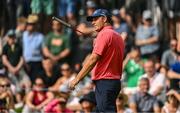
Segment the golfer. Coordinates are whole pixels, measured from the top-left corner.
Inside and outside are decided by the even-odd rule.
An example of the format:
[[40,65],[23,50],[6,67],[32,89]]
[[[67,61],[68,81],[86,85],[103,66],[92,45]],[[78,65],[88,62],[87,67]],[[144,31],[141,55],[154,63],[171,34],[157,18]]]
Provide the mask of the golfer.
[[97,9],[92,15],[87,17],[87,21],[91,21],[95,29],[98,33],[97,36],[94,41],[93,50],[91,55],[81,70],[75,78],[69,84],[69,88],[74,89],[77,84],[92,70],[92,79],[95,84],[95,95],[97,104],[96,108],[96,112],[116,112],[116,108],[115,101],[117,96],[118,96],[120,89],[120,80],[122,72],[122,68],[124,49],[124,43],[122,39],[117,32],[114,31],[111,25],[111,16],[107,10],[103,9]]

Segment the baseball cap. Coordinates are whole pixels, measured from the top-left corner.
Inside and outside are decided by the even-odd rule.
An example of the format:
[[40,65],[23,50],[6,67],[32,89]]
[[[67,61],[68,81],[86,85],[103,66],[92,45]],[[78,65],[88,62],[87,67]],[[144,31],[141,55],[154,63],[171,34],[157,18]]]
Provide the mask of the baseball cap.
[[148,19],[152,19],[152,14],[150,10],[145,10],[143,13],[143,19],[147,20]]
[[119,14],[119,10],[118,9],[114,9],[113,11],[112,9],[112,15],[117,16],[121,15]]
[[87,21],[92,21],[93,19],[93,18],[102,16],[111,17],[111,14],[105,9],[97,9],[97,11],[96,9],[92,15],[87,17]]
[[96,104],[95,95],[94,91],[90,91],[89,93],[84,95],[80,100],[79,103],[83,103],[81,102],[86,101],[93,103],[94,104]]
[[15,38],[16,35],[15,30],[11,29],[7,32],[7,34],[6,35],[11,38]]
[[86,3],[87,8],[96,8],[96,3],[94,1],[90,0],[88,0]]

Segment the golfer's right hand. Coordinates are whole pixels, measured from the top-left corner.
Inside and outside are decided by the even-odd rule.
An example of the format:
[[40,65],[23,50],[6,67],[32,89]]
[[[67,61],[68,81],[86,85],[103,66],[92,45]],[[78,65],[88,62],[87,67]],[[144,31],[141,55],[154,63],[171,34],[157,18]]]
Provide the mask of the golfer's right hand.
[[69,85],[69,89],[74,90],[77,83],[75,79],[71,80],[73,81],[70,81]]

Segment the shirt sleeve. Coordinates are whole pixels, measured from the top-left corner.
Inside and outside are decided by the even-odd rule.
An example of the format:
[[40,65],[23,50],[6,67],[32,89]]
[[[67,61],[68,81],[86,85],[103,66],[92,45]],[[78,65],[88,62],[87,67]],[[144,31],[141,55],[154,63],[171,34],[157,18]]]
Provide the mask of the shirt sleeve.
[[7,55],[7,46],[6,44],[3,48],[3,55]]
[[70,43],[70,39],[69,35],[66,35],[64,40],[65,42],[65,50],[66,48],[69,49],[71,48]]
[[155,27],[154,25],[152,33],[154,37],[155,36],[159,37],[159,31],[156,25]]
[[94,50],[93,48],[93,53],[100,55],[103,55],[104,51],[108,48],[110,42],[109,38],[110,40],[110,35],[107,34],[109,33],[102,33],[98,35],[95,41]]
[[131,103],[136,104],[136,95],[134,94],[130,97],[129,102],[131,104],[133,104]]

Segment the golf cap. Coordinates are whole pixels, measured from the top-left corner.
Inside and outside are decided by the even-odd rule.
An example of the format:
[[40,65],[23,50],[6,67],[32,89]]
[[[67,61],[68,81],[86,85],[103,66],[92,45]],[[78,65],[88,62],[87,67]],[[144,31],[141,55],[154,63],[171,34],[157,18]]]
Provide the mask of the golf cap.
[[145,10],[143,13],[143,19],[147,20],[148,19],[152,19],[152,14],[150,10]]
[[6,35],[10,38],[16,38],[16,35],[15,30],[11,29],[7,32],[7,34]]
[[93,19],[93,18],[102,16],[111,17],[111,14],[105,9],[97,9],[97,11],[96,9],[92,15],[87,17],[87,21],[92,21]]

